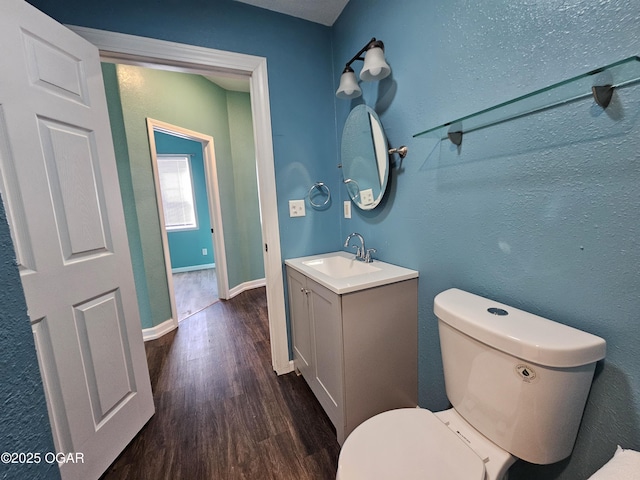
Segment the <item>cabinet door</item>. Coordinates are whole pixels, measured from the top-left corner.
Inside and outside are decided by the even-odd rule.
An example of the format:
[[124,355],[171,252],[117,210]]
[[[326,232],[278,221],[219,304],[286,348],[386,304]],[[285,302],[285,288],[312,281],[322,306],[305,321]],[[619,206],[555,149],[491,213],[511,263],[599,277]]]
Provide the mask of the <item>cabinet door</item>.
[[313,353],[312,346],[313,342],[311,334],[312,333],[309,313],[308,300],[308,291],[306,287],[306,277],[291,268],[287,267],[288,290],[291,320],[292,344],[295,368],[308,378],[313,360]]
[[343,351],[341,307],[340,296],[307,278],[307,287],[310,291],[309,303],[309,309],[315,345],[315,362],[313,370],[315,387],[314,392],[328,415],[338,430],[342,430],[343,420]]

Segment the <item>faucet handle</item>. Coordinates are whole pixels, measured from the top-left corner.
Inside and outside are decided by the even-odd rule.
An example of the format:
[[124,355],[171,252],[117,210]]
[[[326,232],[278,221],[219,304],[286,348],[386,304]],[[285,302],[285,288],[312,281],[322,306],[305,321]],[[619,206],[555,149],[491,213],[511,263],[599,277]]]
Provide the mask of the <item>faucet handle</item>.
[[356,245],[352,245],[352,247],[356,249],[356,253],[355,254],[357,259],[362,258],[363,251],[362,253],[360,247]]
[[371,263],[373,260],[371,256],[372,253],[376,253],[378,251],[374,248],[369,248],[371,249],[367,249],[365,254],[364,257],[364,261],[367,263]]

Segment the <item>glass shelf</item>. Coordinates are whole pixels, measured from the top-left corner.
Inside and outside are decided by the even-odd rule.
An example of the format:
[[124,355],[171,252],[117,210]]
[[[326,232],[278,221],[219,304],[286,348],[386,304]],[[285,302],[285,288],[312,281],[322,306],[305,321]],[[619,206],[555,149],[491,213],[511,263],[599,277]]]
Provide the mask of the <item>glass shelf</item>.
[[640,57],[634,56],[611,64],[508,101],[415,134],[414,137],[431,136],[436,136],[440,139],[448,138],[457,145],[461,144],[463,134],[530,114],[539,111],[560,105],[593,95],[597,103],[604,108],[608,105],[613,89],[622,87],[640,81]]

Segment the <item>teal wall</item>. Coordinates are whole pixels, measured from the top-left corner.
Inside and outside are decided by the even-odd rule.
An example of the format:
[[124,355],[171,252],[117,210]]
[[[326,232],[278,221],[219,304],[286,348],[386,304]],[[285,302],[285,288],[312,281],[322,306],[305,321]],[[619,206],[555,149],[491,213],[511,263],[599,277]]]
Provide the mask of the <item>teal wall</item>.
[[[230,288],[264,277],[255,159],[249,93],[229,92],[200,76],[124,65],[113,66],[103,65],[103,69],[118,163],[129,236],[132,241],[132,255],[143,328],[155,327],[170,318],[170,305],[161,238],[159,216],[145,118],[150,118],[208,135],[213,137],[219,188],[229,284]],[[195,249],[200,258],[202,246]]]
[[[189,156],[198,228],[194,229],[167,232],[171,264],[172,269],[210,265],[214,263],[214,256],[205,172],[202,143],[155,131],[156,153],[161,154],[177,154]],[[202,248],[207,249],[207,255],[202,255]]]
[[142,327],[147,328],[154,326],[153,315],[146,274],[139,222],[138,221],[129,153],[117,76],[116,66],[112,64],[101,63],[112,134],[117,165],[118,174],[130,251],[136,292]]
[[[25,452],[39,453],[43,459],[47,452],[55,452],[47,411],[46,403],[36,353],[34,339],[28,315],[23,291],[15,259],[15,254],[3,203],[0,200],[0,322],[2,326],[0,333],[0,452]],[[58,465],[45,462],[37,463],[7,463],[3,461],[0,465],[0,479],[60,479]]]
[[401,2],[351,0],[332,30],[335,72],[373,36],[383,40],[393,75],[379,82],[363,85],[364,96],[354,101],[336,100],[337,129],[340,133],[350,108],[363,102],[377,110],[392,146],[408,145],[410,154],[401,162],[396,161],[383,207],[367,213],[355,211],[351,220],[341,220],[341,238],[353,230],[362,233],[379,258],[419,270],[419,401],[422,406],[435,410],[447,407],[433,298],[440,291],[455,286],[596,334],[608,341],[607,359],[599,364],[573,457],[546,468],[518,462],[509,479],[583,480],[612,456],[617,444],[640,451],[640,293],[640,84],[617,91],[612,104],[605,112],[589,98],[464,135],[461,148],[429,138],[412,138],[418,132],[639,53],[640,49],[640,3],[635,0],[559,2],[555,1],[499,0],[481,2],[405,0]]
[[[636,0],[512,1],[351,0],[332,29],[227,0],[167,2],[121,0],[92,4],[78,0],[30,0],[61,22],[267,57],[282,254],[284,258],[339,249],[347,233],[360,230],[381,259],[420,270],[419,334],[419,385],[421,406],[433,409],[447,408],[433,300],[436,293],[453,285],[597,334],[608,340],[608,358],[599,365],[573,456],[567,460],[545,468],[520,463],[513,468],[512,479],[576,480],[587,477],[611,456],[617,443],[640,451],[640,338],[638,334],[640,239],[640,135],[638,124],[640,89],[638,84],[615,93],[614,105],[604,112],[587,99],[466,135],[460,150],[412,134],[640,52],[640,6]],[[381,207],[370,213],[354,211],[352,220],[341,220],[341,200],[347,198],[337,167],[340,133],[350,108],[362,101],[375,108],[383,123],[392,146],[409,145],[409,156],[392,170],[389,191]],[[378,83],[364,85],[364,97],[353,102],[335,100],[334,93],[342,66],[374,35],[384,41],[393,76]],[[321,212],[308,209],[306,218],[288,218],[288,199],[304,198],[313,181],[326,181],[335,196],[330,208]],[[147,222],[138,215],[137,227],[143,233]],[[142,191],[136,203],[148,202]],[[138,173],[131,171],[132,183],[135,187]],[[142,252],[150,247],[141,239]],[[10,344],[3,337],[0,348]]]

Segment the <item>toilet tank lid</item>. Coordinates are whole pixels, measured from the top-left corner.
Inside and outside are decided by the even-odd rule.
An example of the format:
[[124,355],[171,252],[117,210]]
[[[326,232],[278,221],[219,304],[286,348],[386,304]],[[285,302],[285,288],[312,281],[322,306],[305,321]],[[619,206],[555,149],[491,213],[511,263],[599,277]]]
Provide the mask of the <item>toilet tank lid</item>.
[[600,337],[500,303],[489,299],[454,288],[442,292],[434,298],[434,312],[441,321],[477,340],[505,353],[540,365],[552,367],[575,367],[590,364],[605,357],[607,343]]

